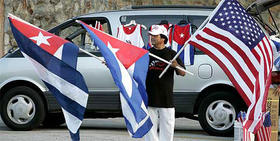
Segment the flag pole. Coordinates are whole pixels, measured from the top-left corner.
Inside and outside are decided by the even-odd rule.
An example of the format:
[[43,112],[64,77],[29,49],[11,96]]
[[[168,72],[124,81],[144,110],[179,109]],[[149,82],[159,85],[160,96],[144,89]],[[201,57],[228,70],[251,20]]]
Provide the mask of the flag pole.
[[85,53],[90,56],[95,58],[103,63],[104,63],[106,62],[102,59],[101,59],[95,55],[92,54],[85,50],[81,48],[79,48],[79,50]]
[[[90,56],[95,58],[103,63],[104,63],[106,62],[102,59],[101,59],[95,55],[92,54],[85,50],[81,48],[79,48],[79,50],[85,53]],[[172,64],[166,60],[151,53],[148,54],[153,57],[158,59],[159,60],[164,62],[168,64]],[[176,66],[176,68],[181,70],[192,75],[194,74],[178,66]]]
[[[199,30],[200,30],[206,25],[210,18],[211,19],[213,17],[214,13],[218,12],[217,11],[221,6],[224,1],[225,0],[222,0],[219,4],[213,11],[205,20],[196,31],[185,43],[184,45],[175,56],[171,61],[172,62],[177,58],[184,49],[189,43],[189,41],[197,35]],[[168,65],[159,76],[159,78],[161,78],[170,66],[171,64],[171,63],[169,64]]]
[[[81,48],[79,48],[79,50],[85,53],[90,56],[95,58],[103,63],[104,63],[106,62],[102,59],[101,59],[95,55],[92,54],[85,50]],[[164,59],[151,53],[148,54],[153,57],[158,59],[159,60],[164,62],[168,64],[172,64],[171,63]],[[178,66],[176,66],[176,68],[181,70],[185,72],[191,74],[189,75],[193,75],[194,74]]]
[[[159,60],[168,64],[169,65],[173,64],[172,63],[167,61],[167,60],[164,59],[151,53],[149,53],[149,55]],[[194,74],[182,68],[183,67],[176,66],[176,68],[185,72],[191,75],[195,75]]]

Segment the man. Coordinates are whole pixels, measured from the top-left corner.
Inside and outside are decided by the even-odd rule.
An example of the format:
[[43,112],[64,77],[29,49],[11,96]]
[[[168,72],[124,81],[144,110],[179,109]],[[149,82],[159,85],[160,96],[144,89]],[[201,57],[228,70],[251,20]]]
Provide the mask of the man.
[[[146,80],[146,87],[148,95],[148,110],[150,114],[153,123],[153,127],[145,137],[145,141],[171,141],[173,140],[175,121],[175,110],[173,102],[173,94],[174,74],[174,70],[178,76],[179,75],[184,76],[185,72],[175,68],[177,66],[184,67],[182,61],[178,58],[172,62],[171,66],[165,74],[159,80],[159,76],[164,69],[168,65],[155,58],[151,57],[150,56],[149,67]],[[153,46],[149,51],[154,54],[164,59],[168,60],[172,60],[176,53],[176,52],[164,46],[168,41],[167,35],[167,31],[165,27],[161,25],[155,25],[149,33],[151,36],[151,42]],[[159,136],[157,132],[158,122],[159,124]]]

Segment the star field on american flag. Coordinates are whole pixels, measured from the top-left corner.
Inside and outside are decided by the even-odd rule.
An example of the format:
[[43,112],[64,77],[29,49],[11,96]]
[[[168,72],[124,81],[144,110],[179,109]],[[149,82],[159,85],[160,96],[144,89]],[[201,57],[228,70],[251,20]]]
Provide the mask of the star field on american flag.
[[264,33],[263,32],[253,18],[247,14],[240,4],[235,2],[236,1],[228,1],[227,3],[226,1],[227,7],[220,9],[219,9],[210,22],[214,24],[218,27],[225,30],[229,31],[236,37],[240,40],[244,42],[251,50],[253,48],[260,42],[258,41],[264,37]]

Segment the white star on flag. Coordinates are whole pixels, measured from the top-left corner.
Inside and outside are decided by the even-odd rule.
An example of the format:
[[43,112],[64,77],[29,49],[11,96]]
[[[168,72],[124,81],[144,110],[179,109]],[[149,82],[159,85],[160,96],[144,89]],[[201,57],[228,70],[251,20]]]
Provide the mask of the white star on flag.
[[108,42],[108,45],[107,45],[109,49],[113,52],[114,56],[116,56],[116,51],[117,53],[119,49],[115,48],[112,48],[111,44]]
[[30,37],[30,39],[35,40],[37,45],[40,46],[43,42],[43,44],[50,45],[48,41],[46,40],[48,39],[52,37],[53,36],[44,36],[40,31],[38,36]]
[[184,34],[182,32],[180,35],[180,38],[183,38],[184,36]]

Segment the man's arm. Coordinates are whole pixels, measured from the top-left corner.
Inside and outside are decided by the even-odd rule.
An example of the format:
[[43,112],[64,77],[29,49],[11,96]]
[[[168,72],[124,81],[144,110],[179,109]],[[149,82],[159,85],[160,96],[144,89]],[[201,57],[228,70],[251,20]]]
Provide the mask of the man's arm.
[[176,70],[176,66],[178,66],[183,68],[185,67],[180,66],[176,60],[174,60],[171,65],[174,69],[175,68],[177,75],[184,76],[185,76],[186,73],[184,71],[177,69]]

